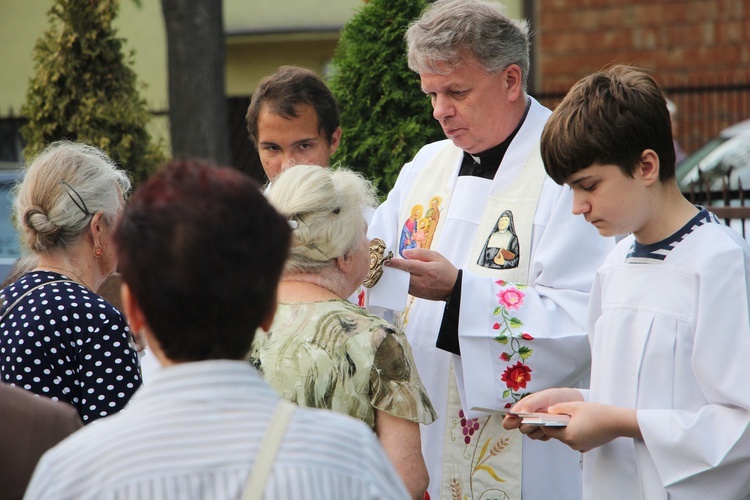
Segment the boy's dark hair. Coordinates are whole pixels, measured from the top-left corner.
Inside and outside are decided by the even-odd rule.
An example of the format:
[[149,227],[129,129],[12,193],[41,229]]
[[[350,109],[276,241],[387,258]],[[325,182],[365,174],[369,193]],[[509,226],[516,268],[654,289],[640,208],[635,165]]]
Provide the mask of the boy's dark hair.
[[541,152],[547,173],[557,184],[562,184],[574,173],[595,164],[614,164],[631,178],[644,150],[651,149],[658,155],[660,163],[659,177],[662,184],[675,176],[675,154],[670,117],[663,92],[653,78],[641,70],[630,66],[618,65],[583,78],[575,84],[555,110],[544,128],[541,140]]
[[322,79],[312,71],[304,68],[292,66],[280,66],[276,72],[263,78],[252,97],[246,116],[248,132],[256,147],[258,146],[258,118],[263,105],[267,104],[272,112],[286,119],[291,119],[299,116],[297,108],[301,105],[309,105],[314,109],[318,119],[319,128],[330,145],[334,133],[340,124],[340,113],[337,101],[330,89]]
[[114,236],[121,275],[144,314],[147,322],[165,355],[171,360],[184,362],[213,359],[243,359],[250,347],[256,329],[274,308],[278,284],[289,249],[291,232],[288,221],[269,204],[255,181],[237,170],[215,167],[199,161],[173,161],[161,168],[137,189],[125,209]]

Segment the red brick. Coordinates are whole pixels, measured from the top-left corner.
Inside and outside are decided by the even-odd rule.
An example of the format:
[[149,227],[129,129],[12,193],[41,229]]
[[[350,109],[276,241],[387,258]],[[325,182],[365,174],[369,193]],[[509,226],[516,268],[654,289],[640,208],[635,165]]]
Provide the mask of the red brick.
[[691,2],[691,3],[687,13],[687,20],[695,22],[713,22],[717,20],[718,16],[717,0],[702,0]]
[[728,22],[722,22],[716,23],[715,30],[716,28],[716,41],[720,44],[738,44],[746,40],[746,37],[743,37],[742,23],[739,21],[730,21]]
[[657,26],[662,26],[667,15],[668,7],[660,3],[652,3],[647,5],[637,5],[633,6],[634,22],[636,26],[646,27]]
[[683,46],[709,45],[716,43],[716,30],[713,24],[706,23],[697,24],[667,27],[665,28],[666,40],[666,45],[671,47],[674,46]]

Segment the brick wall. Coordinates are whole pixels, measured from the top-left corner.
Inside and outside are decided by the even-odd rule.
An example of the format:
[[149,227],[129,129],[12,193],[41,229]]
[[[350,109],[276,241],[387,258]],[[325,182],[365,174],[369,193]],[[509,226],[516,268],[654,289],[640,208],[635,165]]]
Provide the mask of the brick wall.
[[542,95],[553,95],[563,93],[582,76],[615,63],[633,64],[649,71],[666,90],[677,106],[678,139],[688,152],[695,149],[725,126],[750,117],[750,0],[535,0],[534,5],[535,54],[537,71],[536,92]]

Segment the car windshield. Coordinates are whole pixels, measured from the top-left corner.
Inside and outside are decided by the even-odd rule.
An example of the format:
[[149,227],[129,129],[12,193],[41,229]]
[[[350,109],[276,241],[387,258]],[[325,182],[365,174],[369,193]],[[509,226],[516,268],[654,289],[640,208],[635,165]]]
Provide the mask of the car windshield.
[[706,143],[693,153],[676,165],[676,177],[678,182],[682,185],[682,181],[688,174],[692,172],[695,168],[704,158],[727,140],[727,137],[717,136]]
[[[685,166],[688,160],[680,165],[680,169],[684,166],[689,169],[683,171],[683,176],[679,183],[683,190],[694,188],[702,188],[708,183],[710,190],[722,190],[724,180],[731,181],[735,187],[738,178],[744,187],[750,186],[750,135],[740,135],[728,139],[716,138],[705,145],[702,149],[706,149],[706,153],[702,156],[697,152],[689,159],[690,164]],[[707,146],[713,146],[710,150]]]

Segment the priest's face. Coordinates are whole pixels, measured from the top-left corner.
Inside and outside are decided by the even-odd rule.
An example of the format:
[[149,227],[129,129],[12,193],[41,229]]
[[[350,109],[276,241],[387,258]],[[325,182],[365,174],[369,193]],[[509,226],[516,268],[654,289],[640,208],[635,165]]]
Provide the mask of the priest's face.
[[331,157],[338,147],[341,134],[340,127],[335,131],[330,142],[319,125],[319,119],[313,107],[304,103],[296,108],[297,116],[290,119],[275,113],[265,104],[261,109],[258,116],[258,147],[260,159],[264,170],[269,180],[273,181],[282,171],[294,165],[301,164],[328,166]]
[[445,134],[456,146],[469,153],[477,154],[487,150],[501,143],[515,130],[525,109],[525,101],[522,86],[520,68],[514,64],[493,73],[487,72],[474,58],[469,56],[454,70],[440,73],[420,73],[422,90],[430,97],[434,118],[439,121]]

